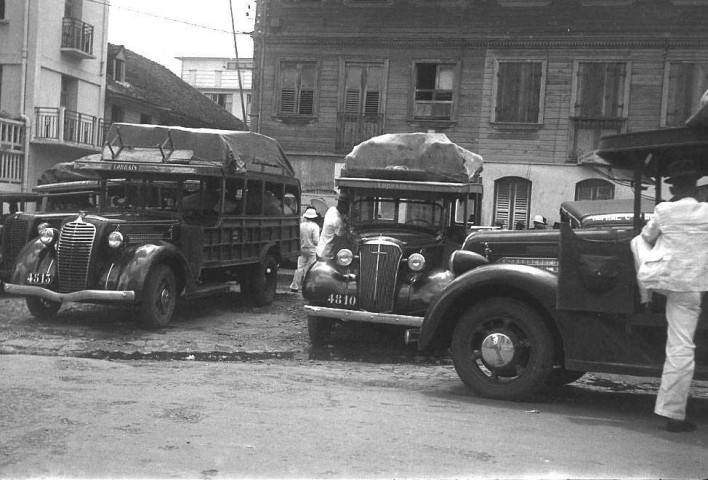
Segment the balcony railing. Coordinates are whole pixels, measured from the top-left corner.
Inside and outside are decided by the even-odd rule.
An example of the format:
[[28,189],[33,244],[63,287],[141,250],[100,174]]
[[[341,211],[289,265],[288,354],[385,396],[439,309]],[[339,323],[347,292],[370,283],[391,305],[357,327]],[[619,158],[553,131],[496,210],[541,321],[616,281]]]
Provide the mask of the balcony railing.
[[94,28],[93,26],[74,18],[64,17],[62,27],[62,41],[61,45],[62,51],[73,53],[83,58],[93,58],[93,36]]
[[367,139],[383,134],[383,114],[365,114],[337,113],[337,127],[335,149],[340,152],[348,151],[356,145]]
[[0,118],[0,183],[6,183],[21,184],[23,176],[24,160],[25,155],[24,144],[25,127],[23,122]]
[[571,117],[572,133],[572,148],[569,154],[569,161],[574,162],[584,154],[596,149],[602,136],[619,133],[623,131],[626,122],[625,118],[612,117],[608,118]]
[[57,140],[95,147],[101,147],[103,143],[103,120],[93,116],[66,109],[62,107],[56,108],[38,107],[35,111],[35,138]]

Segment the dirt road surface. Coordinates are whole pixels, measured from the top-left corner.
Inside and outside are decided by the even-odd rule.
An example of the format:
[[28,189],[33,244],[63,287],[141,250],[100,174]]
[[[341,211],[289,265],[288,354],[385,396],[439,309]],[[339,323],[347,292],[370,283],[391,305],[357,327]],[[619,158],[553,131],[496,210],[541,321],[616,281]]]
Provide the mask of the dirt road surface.
[[699,423],[699,431],[681,435],[665,432],[651,415],[658,379],[591,374],[532,403],[499,402],[474,397],[462,385],[447,357],[424,357],[402,343],[400,329],[356,325],[340,331],[327,348],[310,351],[301,297],[281,287],[273,305],[259,309],[248,305],[237,292],[219,298],[180,303],[177,317],[169,327],[149,332],[138,327],[126,308],[83,305],[64,307],[56,319],[43,322],[30,317],[21,299],[0,298],[0,381],[0,478],[35,477],[104,478],[531,478],[708,478],[708,382],[694,382],[690,411]]
[[[708,471],[708,434],[705,430],[679,436],[661,430],[649,415],[654,395],[607,392],[575,387],[562,389],[544,401],[532,404],[497,402],[469,396],[450,367],[290,360],[225,363],[189,361],[118,361],[14,355],[0,357],[4,380],[0,389],[0,415],[0,477],[280,478],[538,478],[705,478]],[[708,406],[704,400],[698,407],[702,419],[708,418]]]

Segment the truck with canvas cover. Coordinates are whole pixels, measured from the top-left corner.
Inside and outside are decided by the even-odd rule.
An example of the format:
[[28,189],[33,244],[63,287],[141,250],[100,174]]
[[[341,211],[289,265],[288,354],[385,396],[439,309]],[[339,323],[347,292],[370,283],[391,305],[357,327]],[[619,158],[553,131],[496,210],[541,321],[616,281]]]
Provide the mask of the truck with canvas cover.
[[443,134],[411,133],[382,135],[359,144],[346,156],[344,168],[334,184],[349,197],[349,209],[346,215],[348,230],[346,237],[335,249],[333,259],[319,259],[307,273],[303,285],[303,295],[307,302],[308,332],[312,345],[320,345],[327,341],[336,323],[357,321],[418,327],[422,324],[424,314],[431,301],[453,278],[445,266],[450,253],[460,247],[471,225],[478,221],[482,186],[479,175],[482,169],[482,157],[452,142]]
[[142,324],[149,327],[162,327],[172,319],[178,295],[189,297],[221,294],[230,291],[230,281],[239,282],[242,293],[257,305],[268,305],[274,298],[279,261],[297,258],[299,251],[300,184],[287,157],[275,140],[255,133],[149,125],[113,124],[100,159],[86,158],[75,161],[77,171],[98,176],[99,192],[95,210],[82,210],[63,219],[59,226],[45,228],[23,248],[4,290],[8,294],[25,296],[31,313],[42,318],[55,314],[64,302],[118,303],[135,306]]

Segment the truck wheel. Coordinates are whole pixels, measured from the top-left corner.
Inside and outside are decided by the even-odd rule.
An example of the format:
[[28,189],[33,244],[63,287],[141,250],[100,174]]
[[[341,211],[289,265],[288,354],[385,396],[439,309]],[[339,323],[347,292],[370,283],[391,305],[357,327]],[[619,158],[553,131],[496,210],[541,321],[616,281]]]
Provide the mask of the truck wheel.
[[472,307],[464,313],[453,333],[451,352],[455,369],[465,384],[479,396],[497,399],[512,400],[526,399],[545,386],[551,372],[555,355],[553,336],[539,313],[528,304],[510,298],[492,298]]
[[308,333],[311,345],[314,347],[321,347],[327,344],[331,336],[335,320],[331,318],[312,316],[308,316]]
[[143,288],[143,297],[139,312],[140,321],[143,326],[150,328],[162,327],[166,325],[170,322],[175,309],[177,296],[175,276],[171,268],[166,265],[162,264],[156,266],[149,274]]
[[257,306],[265,306],[271,304],[275,297],[277,283],[278,265],[275,259],[272,255],[267,255],[263,261],[253,267],[249,284],[247,291],[253,303]]
[[26,299],[26,304],[31,314],[35,317],[42,319],[48,319],[54,317],[60,308],[62,304],[39,297],[29,296]]
[[567,370],[563,368],[558,369],[553,369],[546,382],[546,385],[550,387],[560,387],[574,382],[582,377],[586,373],[584,372]]

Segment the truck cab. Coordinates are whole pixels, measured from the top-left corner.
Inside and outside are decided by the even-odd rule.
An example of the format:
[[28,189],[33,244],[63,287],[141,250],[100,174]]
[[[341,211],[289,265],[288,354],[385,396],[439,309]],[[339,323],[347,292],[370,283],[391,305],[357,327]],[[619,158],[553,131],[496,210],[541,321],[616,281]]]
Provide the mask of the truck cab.
[[418,134],[385,135],[368,140],[357,146],[346,158],[342,173],[335,183],[350,199],[346,220],[348,232],[335,249],[335,259],[320,259],[307,272],[303,286],[303,295],[307,302],[308,332],[313,346],[326,343],[335,322],[357,321],[420,327],[425,312],[431,301],[453,279],[446,264],[451,253],[460,247],[471,225],[479,216],[479,207],[482,190],[479,175],[482,165],[481,157],[454,144],[444,134]]

